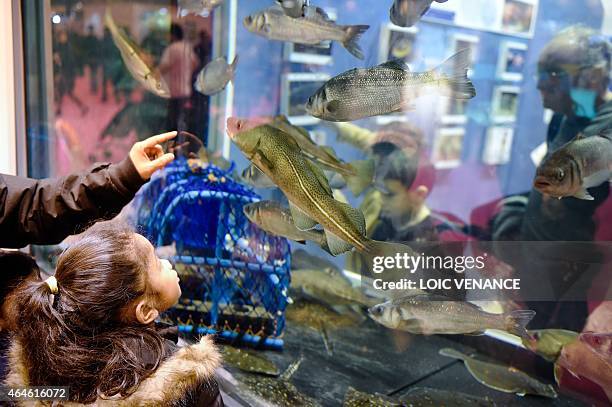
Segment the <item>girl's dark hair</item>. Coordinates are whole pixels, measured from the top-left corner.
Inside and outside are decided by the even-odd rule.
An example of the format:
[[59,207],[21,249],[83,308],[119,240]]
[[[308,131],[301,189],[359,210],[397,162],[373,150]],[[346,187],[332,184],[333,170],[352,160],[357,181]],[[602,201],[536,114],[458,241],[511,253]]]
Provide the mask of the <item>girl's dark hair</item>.
[[[60,255],[55,273],[59,292],[54,296],[48,284],[37,277],[27,278],[8,298],[15,327],[15,334],[22,347],[22,358],[25,364],[30,385],[66,385],[70,387],[70,400],[85,403],[94,402],[97,397],[117,396],[123,398],[134,392],[142,381],[156,370],[163,357],[163,340],[152,328],[124,318],[127,307],[142,295],[156,295],[148,291],[146,255],[144,247],[135,238],[134,232],[125,226],[110,222],[96,224],[84,233]],[[155,365],[145,364],[136,349],[154,355]]]

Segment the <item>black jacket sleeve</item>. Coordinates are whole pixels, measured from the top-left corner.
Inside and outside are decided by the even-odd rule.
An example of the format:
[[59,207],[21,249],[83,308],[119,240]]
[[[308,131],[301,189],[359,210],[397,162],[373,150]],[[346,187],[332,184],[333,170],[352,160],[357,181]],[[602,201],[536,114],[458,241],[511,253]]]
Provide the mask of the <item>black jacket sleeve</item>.
[[131,201],[138,190],[144,183],[129,157],[118,164],[97,164],[87,172],[54,179],[46,179],[38,180],[4,175],[0,175],[0,247],[18,248],[31,244],[55,244],[61,242],[65,237],[78,232],[95,220],[112,217],[119,213],[124,206]]

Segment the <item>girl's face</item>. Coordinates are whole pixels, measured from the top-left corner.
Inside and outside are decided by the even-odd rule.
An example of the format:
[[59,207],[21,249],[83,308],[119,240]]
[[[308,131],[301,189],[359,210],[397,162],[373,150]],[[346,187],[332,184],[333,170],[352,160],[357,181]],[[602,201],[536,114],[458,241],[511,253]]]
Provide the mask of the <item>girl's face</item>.
[[177,303],[181,295],[181,290],[179,284],[179,279],[177,273],[169,261],[158,258],[155,254],[154,248],[148,240],[141,235],[136,234],[136,238],[142,246],[146,248],[148,269],[148,281],[153,291],[157,293],[158,299],[157,309],[160,313],[165,311]]

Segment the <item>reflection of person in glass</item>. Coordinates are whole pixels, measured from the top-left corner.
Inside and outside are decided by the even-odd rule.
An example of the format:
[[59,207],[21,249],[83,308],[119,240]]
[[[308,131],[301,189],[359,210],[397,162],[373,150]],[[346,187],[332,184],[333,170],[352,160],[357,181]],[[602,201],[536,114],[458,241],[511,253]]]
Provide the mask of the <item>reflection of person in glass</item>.
[[[586,137],[598,134],[612,125],[612,102],[608,92],[610,61],[610,45],[603,37],[584,27],[571,27],[561,32],[547,44],[541,53],[538,64],[538,88],[541,94],[544,107],[552,110],[554,114],[549,125],[546,142],[548,155],[581,133]],[[538,312],[533,326],[561,328],[580,330],[587,314],[586,303],[562,301],[573,293],[584,295],[589,288],[591,279],[598,270],[593,266],[587,268],[588,264],[597,264],[604,261],[599,250],[576,243],[571,249],[571,255],[565,250],[565,259],[560,259],[560,246],[554,244],[546,249],[536,246],[530,248],[529,263],[521,266],[525,279],[523,283],[549,290],[560,302],[537,303],[532,306]],[[609,195],[609,186],[607,182],[588,191],[595,199],[590,201],[570,197],[559,200],[542,194],[534,189],[530,192],[524,214],[519,222],[505,222],[505,231],[497,231],[498,235],[507,237],[515,234],[515,239],[526,241],[587,242],[594,240],[596,225],[593,219],[595,211]]]
[[170,28],[171,39],[170,44],[164,51],[160,62],[159,69],[168,83],[171,97],[169,103],[168,114],[166,128],[175,128],[178,130],[190,130],[188,127],[191,108],[192,78],[194,72],[199,62],[192,45],[184,38],[183,28],[176,24],[172,24]]

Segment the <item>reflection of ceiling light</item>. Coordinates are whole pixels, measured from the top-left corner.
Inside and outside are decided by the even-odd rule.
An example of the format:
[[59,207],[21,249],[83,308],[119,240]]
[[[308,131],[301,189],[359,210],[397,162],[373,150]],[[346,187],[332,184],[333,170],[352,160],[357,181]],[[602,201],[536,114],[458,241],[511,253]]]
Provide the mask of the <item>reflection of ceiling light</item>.
[[61,18],[58,14],[54,14],[52,18],[52,22],[55,24],[59,24],[61,22]]
[[159,10],[159,14],[164,15],[166,15],[168,12],[167,8],[162,8]]

